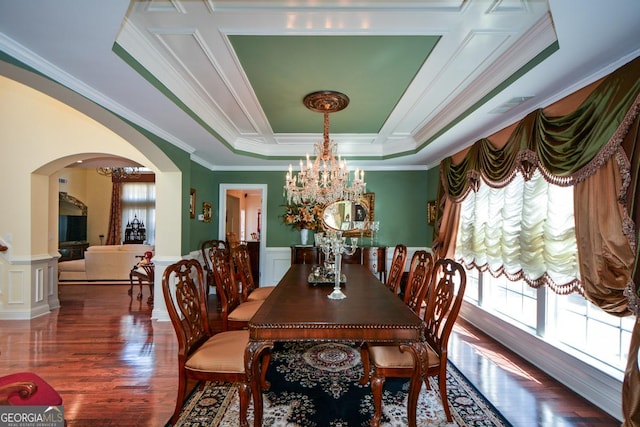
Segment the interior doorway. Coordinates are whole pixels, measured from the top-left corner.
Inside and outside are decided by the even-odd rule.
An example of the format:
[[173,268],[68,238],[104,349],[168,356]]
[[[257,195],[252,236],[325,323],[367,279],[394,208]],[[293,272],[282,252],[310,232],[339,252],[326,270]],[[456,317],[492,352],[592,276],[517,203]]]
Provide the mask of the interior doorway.
[[266,226],[263,220],[266,210],[267,184],[220,184],[219,202],[220,210],[219,233],[220,238],[224,239],[228,232],[233,232],[239,240],[258,248],[257,255],[259,259],[259,276],[254,278],[255,283],[260,284],[260,280],[264,273],[266,241]]
[[242,192],[242,190],[227,190],[226,200],[227,204],[226,206],[225,223],[225,237],[231,232],[235,234],[241,241],[246,240],[245,236],[246,234],[246,225],[243,220],[246,215],[246,209],[244,204],[241,209],[241,197],[238,193]]

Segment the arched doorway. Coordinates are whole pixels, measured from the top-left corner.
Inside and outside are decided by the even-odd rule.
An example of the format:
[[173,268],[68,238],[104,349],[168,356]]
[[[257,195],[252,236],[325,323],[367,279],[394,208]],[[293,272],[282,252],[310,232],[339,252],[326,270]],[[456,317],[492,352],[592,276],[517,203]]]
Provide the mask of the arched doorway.
[[[182,173],[169,157],[144,135],[117,116],[73,92],[41,77],[5,63],[0,63],[0,103],[8,113],[0,117],[0,125],[5,136],[2,142],[6,154],[0,187],[0,192],[13,202],[12,208],[3,211],[0,216],[5,232],[0,238],[9,248],[0,259],[2,274],[0,278],[1,293],[7,299],[3,305],[12,309],[2,311],[2,319],[20,319],[36,317],[58,307],[57,293],[57,238],[58,171],[74,162],[99,156],[116,156],[130,159],[154,171],[159,192],[156,203],[159,213],[156,219],[158,229],[170,229],[173,233],[159,233],[156,242],[156,259],[161,268],[181,257]],[[152,317],[160,319],[169,319],[163,304],[156,304]],[[156,290],[161,288],[156,280]]]

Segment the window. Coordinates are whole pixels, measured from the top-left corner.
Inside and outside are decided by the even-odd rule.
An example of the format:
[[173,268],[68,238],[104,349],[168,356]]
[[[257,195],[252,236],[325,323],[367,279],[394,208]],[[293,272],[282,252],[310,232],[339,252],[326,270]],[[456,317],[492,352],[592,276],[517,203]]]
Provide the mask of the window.
[[537,304],[536,300],[537,289],[531,287],[522,280],[514,282],[508,280],[504,277],[495,278],[488,274],[483,275],[483,289],[486,295],[490,296],[483,299],[485,305],[490,307],[497,312],[516,321],[531,332],[535,332],[537,327]]
[[634,324],[633,316],[619,318],[603,311],[577,292],[561,295],[557,291],[573,289],[579,278],[573,207],[573,187],[561,187],[547,183],[537,170],[529,181],[525,181],[519,172],[504,188],[493,188],[481,182],[476,192],[470,193],[462,203],[459,230],[456,245],[456,259],[462,259],[468,268],[468,293],[464,299],[536,336],[599,369],[611,372],[612,367],[620,377],[625,369],[632,328]]
[[567,346],[585,356],[596,360],[623,372],[627,361],[630,340],[635,318],[631,316],[621,318],[608,314],[578,294],[560,295],[549,293],[549,338]]
[[529,181],[525,181],[521,174],[517,173],[509,184],[501,188],[493,188],[481,181],[477,191],[470,193],[462,203],[456,246],[455,258],[463,261],[468,267],[475,266],[492,271],[496,275],[503,275],[513,280],[524,279],[530,285],[537,287],[544,285],[572,288],[579,279],[579,274],[573,205],[573,188],[558,186],[548,183],[537,170]]
[[151,245],[155,244],[155,204],[156,198],[154,182],[127,182],[122,184],[122,226],[121,235],[124,236],[126,224],[136,218],[142,223],[146,229],[146,243]]
[[547,287],[536,289],[529,286],[523,281],[512,282],[503,277],[494,278],[488,273],[477,274],[477,269],[467,271],[467,289],[476,289],[484,297],[478,301],[476,297],[477,293],[465,294],[465,300],[517,326],[525,332],[536,335],[555,347],[572,355],[601,370],[611,372],[611,368],[621,377],[625,369],[632,330],[635,320],[633,316],[619,318],[609,314],[592,304],[580,294],[558,295]]

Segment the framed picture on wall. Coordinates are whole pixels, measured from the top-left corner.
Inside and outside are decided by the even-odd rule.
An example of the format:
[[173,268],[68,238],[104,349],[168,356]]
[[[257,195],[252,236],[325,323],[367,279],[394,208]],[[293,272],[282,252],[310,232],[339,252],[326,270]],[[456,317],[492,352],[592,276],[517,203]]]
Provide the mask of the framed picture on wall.
[[434,225],[435,223],[437,212],[437,207],[435,199],[427,202],[427,216],[428,224],[430,225]]
[[190,218],[195,218],[196,197],[196,190],[192,188],[190,190],[190,202],[189,206],[190,212]]

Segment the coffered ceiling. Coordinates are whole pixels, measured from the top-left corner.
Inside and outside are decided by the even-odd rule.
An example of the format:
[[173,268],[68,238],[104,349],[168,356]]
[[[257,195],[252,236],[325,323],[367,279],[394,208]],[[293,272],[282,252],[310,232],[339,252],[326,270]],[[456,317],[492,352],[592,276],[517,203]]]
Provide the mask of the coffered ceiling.
[[330,135],[353,168],[427,168],[435,165],[443,158],[516,121],[531,110],[549,104],[604,75],[640,54],[640,2],[632,0],[575,2],[530,0],[324,1],[230,1],[202,0],[108,1],[36,0],[27,2],[9,1],[0,2],[0,51],[191,153],[194,160],[211,169],[282,169],[311,151],[323,133],[323,115],[307,110],[301,101],[308,92],[336,89],[350,97],[348,108],[330,115]]

